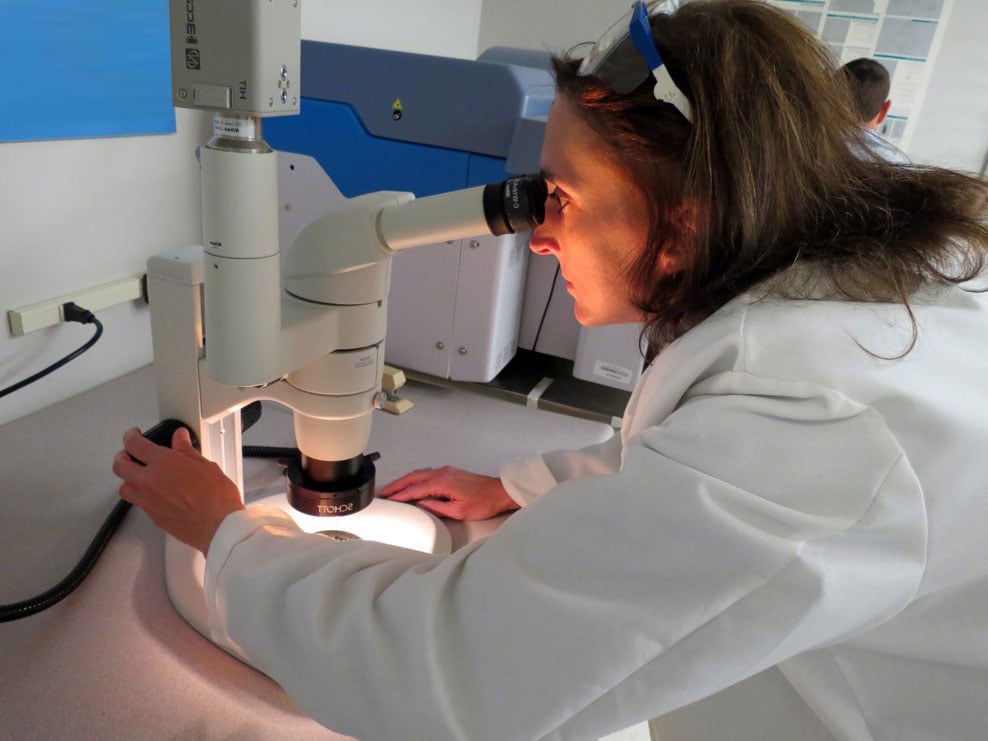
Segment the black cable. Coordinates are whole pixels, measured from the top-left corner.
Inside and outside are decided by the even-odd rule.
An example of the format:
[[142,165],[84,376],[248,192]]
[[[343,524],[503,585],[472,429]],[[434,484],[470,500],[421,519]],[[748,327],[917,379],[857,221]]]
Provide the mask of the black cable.
[[[132,506],[130,502],[120,500],[107,517],[81,559],[68,575],[52,588],[34,597],[18,602],[0,606],[0,623],[22,619],[52,607],[76,589],[89,574],[102,554],[109,541]],[[297,448],[255,445],[242,447],[243,455],[247,457],[277,458],[282,465],[287,465],[301,456]],[[165,420],[142,434],[159,445],[169,445],[175,429],[184,424],[175,420]],[[242,415],[248,424],[242,425],[242,431],[253,425],[261,416],[261,402],[255,402],[244,409],[249,413]],[[377,453],[367,455],[372,460],[377,460]],[[193,444],[198,450],[199,442],[193,436]]]
[[532,352],[536,351],[537,346],[544,323],[552,300],[554,291],[560,272],[560,264],[557,262],[555,271],[550,290],[546,303],[535,337],[532,347]]
[[242,457],[266,458],[272,458],[279,459],[279,463],[283,465],[288,465],[291,461],[300,459],[301,454],[298,448],[254,445],[253,445],[246,445],[242,446]]
[[[37,596],[15,603],[0,606],[0,623],[12,621],[28,617],[51,607],[63,599],[78,587],[91,571],[102,554],[109,541],[132,506],[130,502],[122,500],[115,505],[81,559],[68,575],[52,588]],[[263,446],[243,446],[243,456],[250,457],[282,458],[284,466],[294,457],[299,457],[298,448]],[[176,423],[169,420],[143,434],[159,444],[167,444]],[[160,434],[155,434],[159,427],[168,426]]]
[[[120,500],[107,517],[81,559],[68,575],[55,586],[39,595],[19,602],[0,606],[0,623],[26,618],[53,606],[74,591],[88,575],[102,554],[107,544],[132,506],[130,502]],[[169,446],[174,432],[178,427],[188,427],[178,420],[166,419],[143,433],[144,437],[159,445]],[[243,446],[244,455],[258,457],[286,457],[299,456],[297,448],[280,448],[265,446]],[[259,420],[262,414],[261,401],[255,401],[242,409],[241,432],[245,431]],[[201,445],[190,428],[193,444],[198,450]]]
[[110,539],[131,507],[131,503],[121,500],[116,504],[79,562],[65,578],[49,590],[32,598],[8,605],[0,605],[0,623],[21,619],[49,608],[67,596],[79,586],[95,565]]
[[[120,500],[107,517],[81,559],[68,575],[52,588],[32,598],[15,603],[0,606],[0,623],[25,618],[49,608],[63,599],[76,589],[88,575],[102,554],[109,541],[132,506],[130,502]],[[143,433],[145,437],[159,445],[169,445],[172,435],[177,427],[186,425],[178,421],[169,419],[161,422]],[[193,434],[193,445],[199,447],[198,441]]]
[[39,380],[78,357],[92,347],[101,338],[103,331],[103,326],[93,313],[80,307],[71,301],[62,305],[64,321],[96,325],[96,331],[89,341],[68,355],[44,369],[25,379],[12,385],[0,390],[0,398],[16,391]]

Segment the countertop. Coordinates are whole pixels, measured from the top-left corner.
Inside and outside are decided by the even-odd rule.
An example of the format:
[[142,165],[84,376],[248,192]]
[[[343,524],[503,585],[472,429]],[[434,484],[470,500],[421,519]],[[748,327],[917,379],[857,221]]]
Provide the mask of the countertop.
[[[272,739],[344,739],[305,716],[273,680],[224,653],[183,621],[171,606],[163,581],[163,534],[135,507],[128,514],[90,575],[75,592],[48,610],[22,620],[0,624],[0,708],[0,739]],[[127,427],[149,428],[158,421],[152,368],[147,367],[0,428],[0,459],[3,473],[0,494],[0,604],[17,602],[47,590],[70,572],[117,501],[117,481],[109,467]],[[534,450],[586,446],[611,435],[610,425],[515,404],[462,390],[410,382],[400,393],[416,404],[410,412],[398,416],[376,413],[369,448],[383,454],[377,465],[379,486],[414,468],[447,464],[493,475],[499,462]],[[268,403],[260,421],[244,435],[246,444],[292,445],[290,412]],[[249,458],[244,464],[247,500],[275,492],[280,485],[280,470],[274,462]],[[494,531],[504,517],[477,523],[446,522],[455,548]]]

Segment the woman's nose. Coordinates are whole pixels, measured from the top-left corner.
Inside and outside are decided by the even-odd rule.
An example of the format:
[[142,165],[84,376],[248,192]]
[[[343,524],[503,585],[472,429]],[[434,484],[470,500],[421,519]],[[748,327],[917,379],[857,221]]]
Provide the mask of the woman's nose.
[[535,253],[543,255],[548,254],[553,254],[558,248],[555,240],[550,237],[550,232],[545,223],[543,223],[535,228],[532,232],[529,244],[530,249]]

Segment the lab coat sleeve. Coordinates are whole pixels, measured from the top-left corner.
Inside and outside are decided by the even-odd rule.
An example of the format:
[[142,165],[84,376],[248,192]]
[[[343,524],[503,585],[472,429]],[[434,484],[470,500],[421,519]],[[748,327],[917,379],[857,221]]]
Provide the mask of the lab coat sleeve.
[[575,478],[615,473],[620,466],[621,448],[621,437],[615,433],[607,440],[576,451],[555,451],[543,454],[534,454],[504,463],[500,466],[499,475],[503,486],[515,502],[523,507],[529,505],[544,493],[564,481]]
[[442,558],[368,542],[340,543],[297,532],[287,517],[241,511],[227,518],[209,549],[205,591],[216,639],[234,645],[278,681],[303,710],[334,730],[365,739],[591,739],[700,699],[803,651],[822,649],[894,616],[914,595],[925,565],[925,525],[922,493],[901,450],[878,413],[825,389],[725,375],[696,390],[675,413],[629,439],[620,471],[569,479],[510,517],[496,533]]

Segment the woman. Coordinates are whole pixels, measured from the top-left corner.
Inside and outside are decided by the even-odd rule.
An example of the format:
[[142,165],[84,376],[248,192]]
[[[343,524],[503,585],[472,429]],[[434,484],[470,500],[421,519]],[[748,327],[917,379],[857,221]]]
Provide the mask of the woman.
[[215,634],[263,665],[316,720],[362,738],[497,739],[592,738],[689,704],[775,665],[831,733],[843,738],[906,737],[975,738],[988,731],[988,662],[983,605],[988,601],[987,394],[988,303],[961,284],[980,275],[987,247],[984,182],[948,171],[898,166],[863,156],[851,106],[827,52],[787,15],[750,0],[713,0],[654,15],[642,27],[600,40],[585,62],[557,60],[558,95],[548,120],[542,164],[549,191],[546,222],[533,233],[532,250],[557,256],[580,321],[588,325],[645,320],[651,363],[630,400],[620,436],[594,448],[537,455],[506,465],[497,479],[451,469],[410,473],[381,494],[465,519],[519,508],[496,533],[443,559],[371,543],[339,544],[300,534],[284,514],[242,510],[235,489],[178,434],[170,451],[129,432],[114,464],[123,497],[145,508],[157,523],[207,554],[207,597]]

